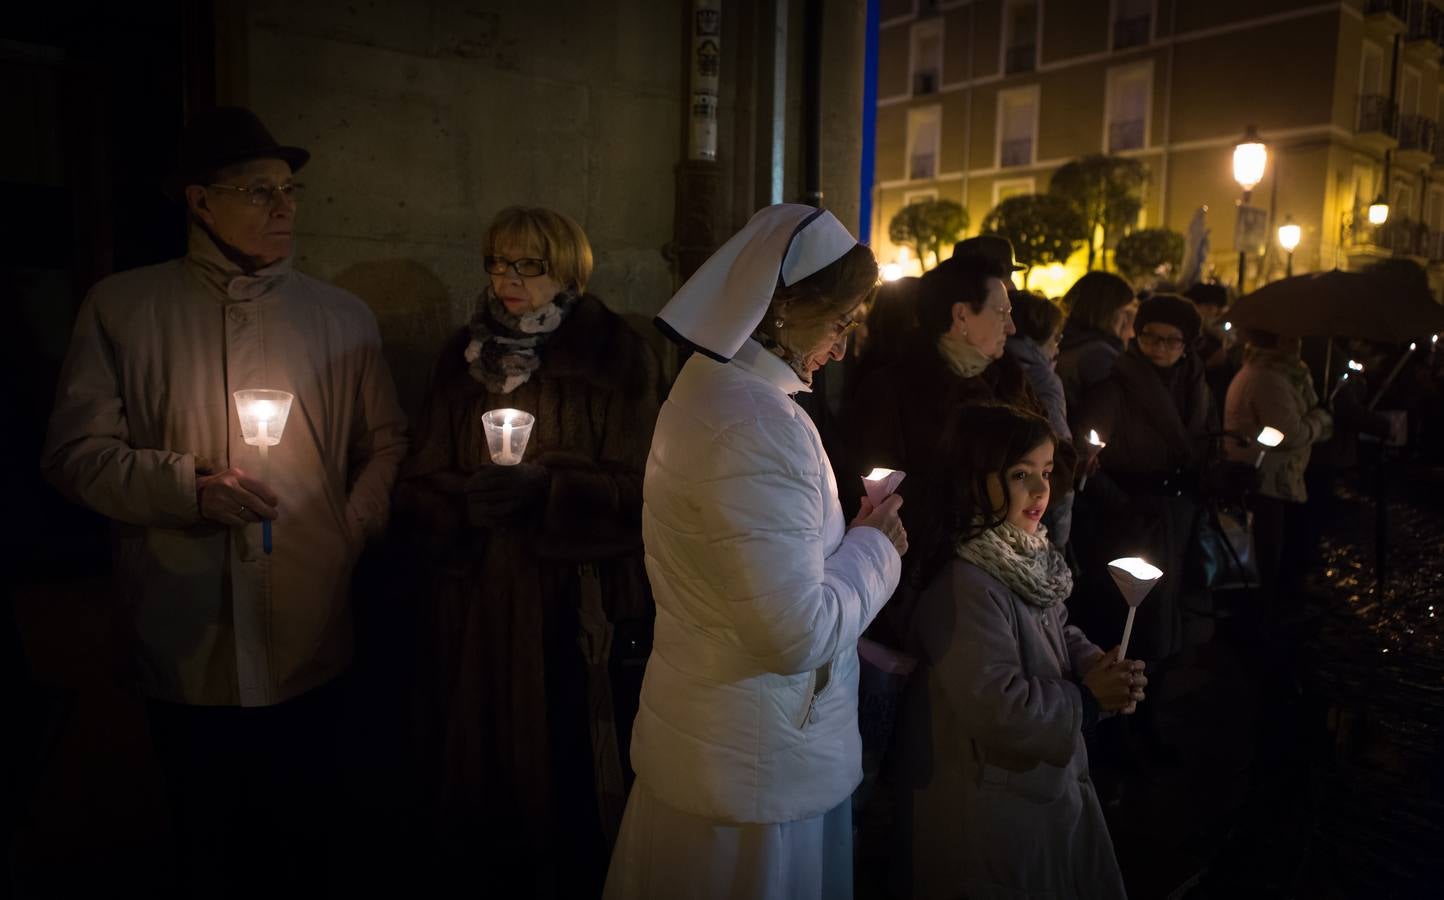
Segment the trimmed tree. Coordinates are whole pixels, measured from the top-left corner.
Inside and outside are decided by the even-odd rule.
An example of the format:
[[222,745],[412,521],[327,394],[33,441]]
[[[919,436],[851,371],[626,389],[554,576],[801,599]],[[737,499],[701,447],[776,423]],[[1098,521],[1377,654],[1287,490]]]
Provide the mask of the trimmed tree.
[[1085,222],[1072,205],[1062,198],[1051,194],[1031,194],[1011,197],[1004,200],[988,214],[981,226],[982,233],[996,234],[1011,240],[1018,263],[1029,267],[1024,276],[1024,288],[1027,289],[1032,266],[1064,263],[1088,235]]
[[1168,228],[1150,228],[1132,232],[1119,239],[1114,252],[1115,263],[1120,272],[1131,281],[1137,282],[1152,276],[1167,276],[1178,270],[1181,265],[1185,243],[1183,235]]
[[1101,230],[1104,248],[1108,247],[1110,235],[1115,237],[1127,232],[1136,221],[1144,201],[1144,191],[1148,182],[1148,169],[1137,159],[1091,154],[1069,162],[1056,171],[1050,181],[1049,192],[1067,200],[1083,218],[1087,230],[1088,268],[1093,270],[1096,257],[1106,267],[1106,253],[1097,254],[1092,236]]
[[952,200],[932,199],[910,203],[897,212],[889,222],[888,235],[892,243],[912,248],[923,267],[927,269],[927,256],[930,251],[938,259],[943,245],[956,242],[968,228],[969,218],[966,209]]

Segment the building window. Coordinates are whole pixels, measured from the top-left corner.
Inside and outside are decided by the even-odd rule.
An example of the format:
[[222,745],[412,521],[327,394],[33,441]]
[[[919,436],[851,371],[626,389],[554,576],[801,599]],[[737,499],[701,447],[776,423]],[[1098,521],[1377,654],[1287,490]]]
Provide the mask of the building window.
[[1418,212],[1414,208],[1412,188],[1404,183],[1396,185],[1389,218],[1390,222],[1409,220],[1415,220]]
[[1036,193],[1036,185],[1034,177],[1026,178],[1002,179],[995,180],[992,187],[992,204],[995,208],[1001,202],[1011,197]]
[[1108,69],[1106,81],[1105,120],[1105,152],[1110,153],[1145,148],[1148,144],[1148,134],[1151,117],[1151,95],[1153,80],[1153,68],[1150,62]]
[[1402,115],[1415,115],[1419,113],[1421,84],[1420,73],[1415,69],[1405,66],[1403,73],[1400,100],[1400,111]]
[[907,206],[917,202],[932,201],[937,200],[937,191],[932,189],[927,190],[913,191],[908,191],[904,193],[903,202],[903,206]]
[[941,82],[941,74],[943,35],[941,19],[933,19],[913,24],[911,36],[911,82],[913,95],[925,95],[937,93]]
[[1000,91],[998,95],[997,124],[998,143],[997,150],[997,166],[1002,167],[1029,165],[1036,160],[1036,139],[1039,114],[1039,86],[1033,85],[1028,87]]
[[1004,46],[1003,58],[1005,74],[1032,71],[1036,69],[1038,60],[1038,46],[1041,21],[1040,0],[1007,0],[1004,11]]
[[908,178],[912,180],[930,179],[936,177],[939,152],[941,109],[938,105],[908,110],[908,140],[907,144]]
[[1112,47],[1115,51],[1150,43],[1152,31],[1154,0],[1114,0],[1113,4],[1111,33]]

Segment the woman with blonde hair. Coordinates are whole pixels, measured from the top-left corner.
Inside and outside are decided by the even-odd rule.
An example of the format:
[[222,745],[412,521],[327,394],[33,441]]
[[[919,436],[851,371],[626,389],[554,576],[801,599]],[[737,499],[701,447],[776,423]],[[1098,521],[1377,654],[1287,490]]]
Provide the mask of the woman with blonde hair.
[[852,896],[851,795],[861,779],[861,750],[857,716],[858,638],[897,584],[906,538],[897,515],[898,497],[864,507],[850,526],[843,518],[836,481],[816,427],[790,396],[807,390],[818,367],[844,356],[848,334],[878,279],[875,260],[829,212],[791,204],[766,207],[706,262],[659,314],[658,326],[696,352],[684,367],[661,413],[647,465],[643,526],[649,577],[658,602],[656,642],[647,666],[633,741],[637,776],[606,885],[608,898],[769,898],[803,900]]
[[[651,604],[641,560],[642,472],[659,402],[660,367],[644,339],[586,289],[592,266],[592,248],[579,225],[561,212],[513,206],[497,214],[484,238],[483,263],[488,277],[471,320],[443,348],[398,494],[398,510],[408,516],[431,577],[428,661],[434,681],[424,689],[430,729],[425,770],[439,773],[440,834],[458,864],[473,871],[481,851],[490,886],[516,896],[594,897],[600,890],[610,846],[623,809],[628,768],[626,741],[650,636]],[[513,407],[536,417],[520,464],[493,463],[482,422],[485,411]]]

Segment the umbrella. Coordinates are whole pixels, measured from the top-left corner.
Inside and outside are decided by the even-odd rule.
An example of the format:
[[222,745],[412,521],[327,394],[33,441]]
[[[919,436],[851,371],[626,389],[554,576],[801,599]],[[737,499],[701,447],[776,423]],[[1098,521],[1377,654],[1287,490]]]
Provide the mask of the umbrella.
[[1351,337],[1387,343],[1400,343],[1421,338],[1444,329],[1444,307],[1434,301],[1425,287],[1407,279],[1390,277],[1385,274],[1347,272],[1335,269],[1327,272],[1306,274],[1275,281],[1239,299],[1228,315],[1234,325],[1298,337]]

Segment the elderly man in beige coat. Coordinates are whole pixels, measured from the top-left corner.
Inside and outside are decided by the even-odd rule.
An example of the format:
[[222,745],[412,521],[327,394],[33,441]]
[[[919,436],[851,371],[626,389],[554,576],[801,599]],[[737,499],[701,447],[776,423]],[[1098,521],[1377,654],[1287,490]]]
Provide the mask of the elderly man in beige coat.
[[[108,277],[94,287],[79,313],[49,427],[42,465],[47,478],[67,496],[114,521],[116,597],[132,619],[141,688],[149,700],[151,730],[176,815],[184,874],[214,886],[220,873],[252,873],[264,883],[276,858],[287,873],[322,873],[318,825],[333,807],[335,725],[341,704],[335,681],[352,660],[349,578],[366,540],[384,529],[395,472],[406,451],[405,425],[372,313],[358,297],[290,269],[298,191],[293,175],[310,157],[303,149],[279,145],[249,110],[223,108],[197,117],[185,132],[179,169],[166,188],[188,207],[191,225],[186,257]],[[270,450],[269,477],[262,482],[258,448],[244,443],[232,392],[252,388],[282,389],[295,395],[281,443]],[[274,552],[262,549],[262,520],[274,522]]]

